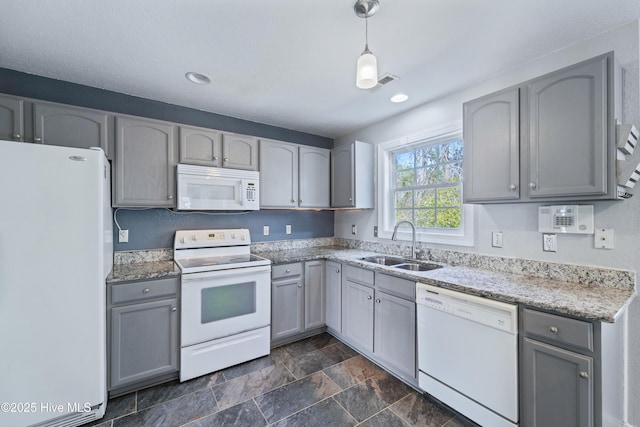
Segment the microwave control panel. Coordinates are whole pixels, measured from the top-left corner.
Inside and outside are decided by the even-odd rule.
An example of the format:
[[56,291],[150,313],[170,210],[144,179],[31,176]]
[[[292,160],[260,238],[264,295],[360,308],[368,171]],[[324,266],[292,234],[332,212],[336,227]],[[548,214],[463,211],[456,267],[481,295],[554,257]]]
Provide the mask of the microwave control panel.
[[246,188],[246,200],[251,202],[255,202],[256,200],[256,186],[253,182],[248,182]]

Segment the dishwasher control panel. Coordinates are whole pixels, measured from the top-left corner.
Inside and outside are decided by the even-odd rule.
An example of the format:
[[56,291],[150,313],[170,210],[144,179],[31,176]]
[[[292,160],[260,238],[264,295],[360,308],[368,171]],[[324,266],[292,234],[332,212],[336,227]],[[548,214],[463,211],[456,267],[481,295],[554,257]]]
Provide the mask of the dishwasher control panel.
[[417,283],[416,288],[416,303],[420,306],[450,314],[457,317],[466,319],[510,333],[517,334],[517,305],[504,303],[463,293],[424,284]]

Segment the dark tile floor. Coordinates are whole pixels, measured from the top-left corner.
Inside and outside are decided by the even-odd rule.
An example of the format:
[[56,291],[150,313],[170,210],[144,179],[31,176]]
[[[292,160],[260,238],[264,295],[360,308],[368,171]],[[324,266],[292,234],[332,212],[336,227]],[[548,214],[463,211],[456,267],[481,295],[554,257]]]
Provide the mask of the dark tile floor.
[[102,427],[157,426],[169,427],[174,426],[203,427],[208,426],[306,426],[342,426],[391,427],[400,426],[469,427],[475,425],[460,415],[415,391],[328,334],[323,334],[273,349],[271,355],[182,383],[176,381],[145,389],[109,400],[105,416],[98,425]]

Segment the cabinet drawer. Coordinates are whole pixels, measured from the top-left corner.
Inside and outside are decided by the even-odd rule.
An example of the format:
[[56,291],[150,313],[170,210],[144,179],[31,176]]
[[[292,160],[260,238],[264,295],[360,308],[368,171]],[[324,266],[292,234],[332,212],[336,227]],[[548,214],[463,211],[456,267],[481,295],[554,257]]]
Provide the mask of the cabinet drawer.
[[347,280],[362,284],[369,286],[374,286],[374,271],[356,267],[350,266],[346,266],[346,272],[345,272]]
[[112,292],[111,299],[113,305],[162,297],[172,297],[178,294],[179,288],[179,277],[170,278],[155,280],[130,283],[124,284],[112,285]]
[[413,300],[415,300],[415,282],[408,280],[384,274],[380,273],[376,273],[375,278],[375,288],[391,294]]
[[533,335],[544,338],[550,342],[570,345],[579,348],[589,351],[594,351],[593,326],[591,323],[556,315],[536,311],[528,309],[523,309],[523,326],[524,332],[528,335]]
[[272,266],[272,279],[284,278],[287,277],[300,276],[302,273],[302,263],[294,263],[290,264],[277,265]]

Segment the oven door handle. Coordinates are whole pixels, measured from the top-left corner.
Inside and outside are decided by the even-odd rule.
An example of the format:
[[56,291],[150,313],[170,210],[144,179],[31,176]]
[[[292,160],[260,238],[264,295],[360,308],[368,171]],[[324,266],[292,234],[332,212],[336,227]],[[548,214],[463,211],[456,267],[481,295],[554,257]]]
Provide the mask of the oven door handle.
[[181,277],[182,283],[203,280],[208,280],[216,278],[235,276],[236,277],[241,277],[245,275],[250,275],[256,273],[260,273],[264,272],[268,273],[272,270],[270,264],[265,266],[247,267],[223,270],[209,271],[203,272],[182,274]]

